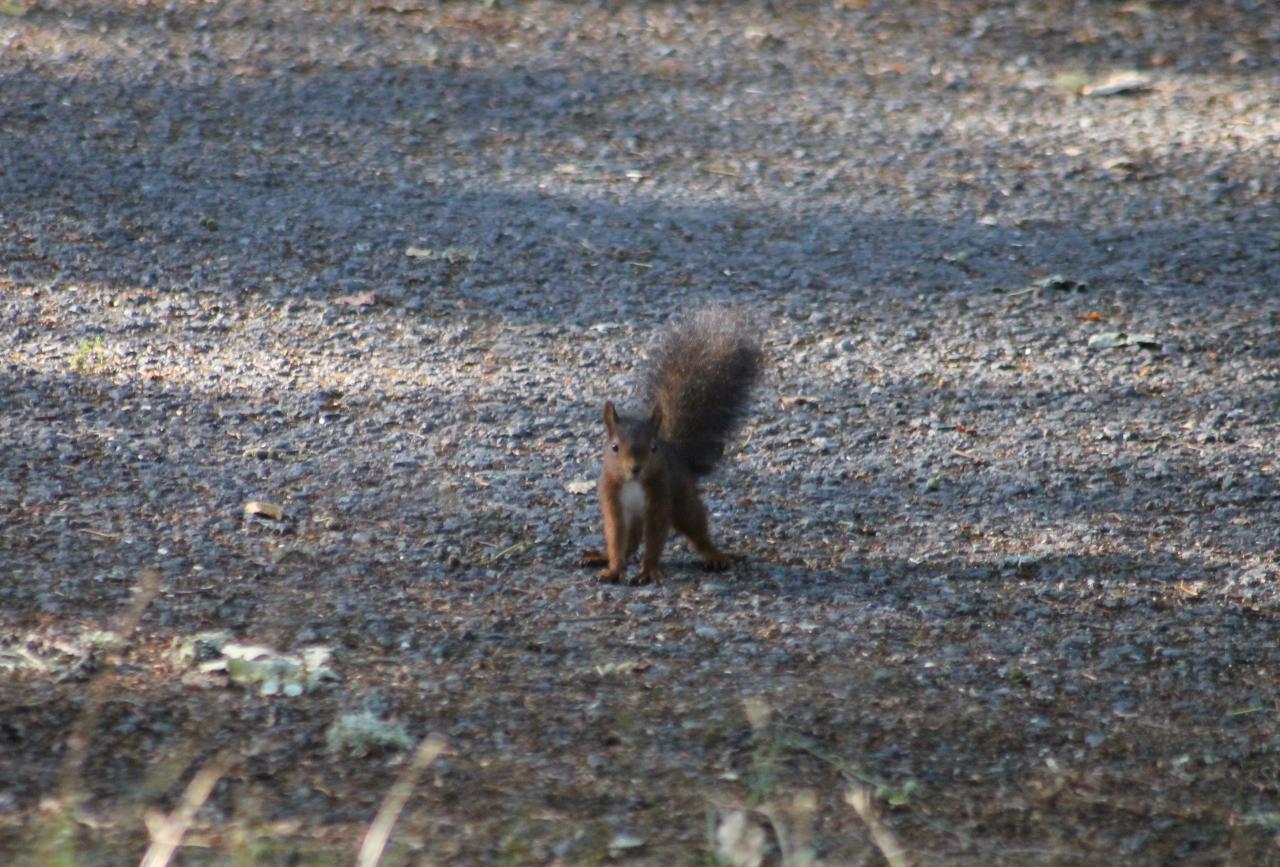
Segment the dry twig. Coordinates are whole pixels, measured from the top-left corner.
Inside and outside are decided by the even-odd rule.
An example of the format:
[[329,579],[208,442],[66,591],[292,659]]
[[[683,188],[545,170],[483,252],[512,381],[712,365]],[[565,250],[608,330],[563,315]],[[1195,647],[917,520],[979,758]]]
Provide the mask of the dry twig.
[[392,829],[421,775],[445,749],[445,741],[440,736],[433,734],[422,739],[413,756],[387,794],[367,832],[358,854],[357,867],[376,867],[387,843]]
[[875,806],[871,789],[865,786],[855,785],[846,791],[845,799],[868,827],[874,844],[881,852],[890,867],[912,867],[912,863],[900,841],[892,830],[881,819]]
[[[67,747],[60,772],[59,797],[64,809],[78,806],[82,796],[82,772],[87,759],[92,735],[97,726],[102,706],[110,695],[114,680],[111,667],[103,665],[87,684],[84,704],[67,738]],[[111,629],[122,646],[136,629],[146,609],[160,590],[161,576],[157,569],[149,569],[140,574],[139,583],[129,606],[117,618]]]
[[177,808],[168,817],[157,811],[147,814],[147,826],[153,840],[139,867],[166,867],[178,847],[200,808],[208,798],[214,787],[231,765],[233,758],[229,752],[221,752],[200,769],[189,783]]

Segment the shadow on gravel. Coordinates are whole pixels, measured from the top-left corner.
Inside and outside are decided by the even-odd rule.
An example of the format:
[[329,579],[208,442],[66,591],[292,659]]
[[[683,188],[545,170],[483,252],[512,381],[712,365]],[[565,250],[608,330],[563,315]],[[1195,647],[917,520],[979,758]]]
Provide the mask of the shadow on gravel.
[[[782,6],[770,3],[735,4],[755,17],[779,23],[826,21],[837,25],[851,21],[882,34],[931,36],[958,51],[980,38],[983,49],[1008,64],[1033,56],[1039,62],[1088,68],[1172,67],[1181,72],[1212,71],[1219,74],[1245,75],[1266,73],[1280,66],[1277,21],[1263,1],[1217,4],[1166,2],[1153,7],[1073,0],[1046,0],[1030,10],[1007,4],[959,0],[949,2],[828,4],[822,0],[793,0]],[[87,30],[133,30],[149,36],[161,21],[171,31],[251,33],[266,36],[283,29],[320,35],[333,31],[333,24],[303,10],[282,6],[261,17],[239,12],[233,5],[227,15],[210,15],[199,7],[170,6],[161,14],[151,7],[116,8],[70,0],[58,10]],[[594,4],[617,15],[637,6],[636,27],[643,27],[648,10],[666,17],[674,12],[696,21],[706,14],[675,0],[649,0],[631,4],[615,1]],[[429,18],[414,13],[430,11],[427,5],[374,3],[364,14],[367,19],[401,20],[409,26]],[[509,26],[502,17],[481,11],[462,14],[459,23],[482,33]],[[580,0],[566,0],[563,5],[580,8]]]
[[[0,373],[0,442],[0,546],[6,554],[0,568],[0,621],[9,628],[51,616],[80,620],[112,611],[126,600],[141,570],[154,566],[163,571],[167,591],[179,595],[186,630],[218,622],[243,629],[286,614],[259,605],[264,591],[302,600],[324,586],[341,611],[325,610],[338,621],[363,617],[362,582],[376,575],[403,575],[408,560],[415,581],[428,581],[444,570],[441,522],[458,521],[453,505],[440,499],[444,469],[432,455],[395,442],[392,431],[431,429],[418,416],[452,398],[418,387],[401,412],[381,410],[382,450],[365,449],[358,431],[368,423],[361,396],[305,390],[268,394],[210,391],[147,381],[121,382],[112,370],[51,376],[12,364]],[[244,508],[251,500],[265,500],[283,507],[284,520],[246,518]],[[361,541],[360,530],[378,532],[377,544]],[[390,474],[398,476],[396,488],[379,484]],[[316,615],[301,603],[303,621]]]
[[[846,557],[838,569],[814,565],[752,566],[754,551],[747,554],[748,563],[730,576],[709,578],[700,573],[697,562],[680,552],[670,559],[674,585],[714,581],[717,591],[732,595],[766,593],[824,602],[879,602],[874,615],[938,624],[950,621],[960,629],[977,627],[966,615],[982,621],[1012,616],[1019,621],[1012,627],[1026,636],[1029,623],[1057,629],[1069,621],[1106,632],[1110,620],[1125,621],[1126,629],[1160,632],[1159,623],[1170,617],[1186,628],[1205,611],[1217,610],[1280,629],[1280,617],[1270,600],[1270,587],[1277,575],[1275,567],[1240,570],[1209,557],[1173,546],[1166,550],[1122,542],[1114,547],[1131,551],[1110,554],[1006,555],[988,550],[912,561],[875,555]],[[1147,612],[1150,620],[1133,619],[1134,612]],[[1106,526],[1095,532],[1106,537]]]
[[[972,221],[905,216],[878,195],[905,178],[893,174],[871,188],[774,157],[800,146],[848,160],[863,146],[884,150],[884,140],[833,142],[781,123],[748,129],[719,119],[711,103],[723,93],[784,86],[758,65],[720,66],[702,76],[677,70],[661,77],[565,64],[474,68],[392,66],[280,70],[189,85],[128,77],[62,78],[22,71],[7,74],[0,191],[5,203],[4,273],[16,283],[100,283],[178,291],[211,289],[279,297],[377,291],[395,304],[446,297],[522,320],[557,321],[585,299],[595,302],[614,295],[648,300],[741,286],[813,289],[929,292],[940,288],[1015,289],[1046,273],[1067,270],[1101,289],[1133,283],[1222,290],[1280,281],[1280,237],[1248,190],[1272,183],[1267,171],[1208,180],[1226,154],[1183,148],[1145,176],[1114,181],[1101,169],[1098,184],[1124,184],[1124,196],[1064,195],[1057,214],[1018,214],[1016,197],[988,196],[980,187],[1019,189],[1025,177],[993,163],[978,190],[943,164],[909,179]],[[923,137],[885,122],[920,166],[954,149],[942,127]],[[1232,222],[1198,222],[1177,176],[1207,178],[1193,200],[1218,208],[1244,196]],[[1031,35],[1017,16],[986,23],[1003,39],[1053,44],[1063,28]],[[848,105],[815,107],[815,113],[881,110],[857,74],[849,73]],[[1080,168],[1069,161],[1045,166],[1033,183],[1062,184]],[[1079,41],[1112,63],[1122,30]],[[805,207],[741,203],[771,185]],[[539,192],[536,179],[556,175],[582,185],[582,194]],[[84,25],[131,26],[129,14],[77,12]],[[677,98],[707,105],[673,123],[665,103]],[[1176,10],[1170,21],[1236,18]],[[1210,27],[1180,33],[1184,40],[1218,40]],[[685,185],[704,203],[680,205]],[[303,17],[275,26],[310,26]],[[879,11],[893,21],[906,12]]]
[[[285,196],[218,183],[148,196],[148,182],[137,176],[130,192],[86,187],[42,190],[36,198],[10,194],[7,216],[15,227],[3,267],[15,284],[96,284],[175,291],[219,291],[285,300],[294,296],[322,299],[370,289],[390,303],[414,308],[423,301],[448,300],[518,322],[555,323],[593,307],[607,316],[624,296],[634,303],[770,287],[781,297],[793,288],[845,299],[851,293],[924,293],[949,290],[1014,291],[1049,273],[1065,272],[1099,290],[1152,285],[1196,298],[1209,286],[1221,293],[1280,282],[1280,235],[1260,216],[1233,224],[1184,222],[1090,230],[1067,225],[1031,224],[1018,228],[952,224],[917,218],[884,218],[848,210],[796,217],[759,208],[677,207],[641,202],[625,204],[542,194],[447,191],[434,183],[414,190],[350,190],[342,181],[295,184]],[[54,218],[48,210],[50,200],[71,197],[80,202]],[[410,247],[425,251],[420,258],[405,256]]]

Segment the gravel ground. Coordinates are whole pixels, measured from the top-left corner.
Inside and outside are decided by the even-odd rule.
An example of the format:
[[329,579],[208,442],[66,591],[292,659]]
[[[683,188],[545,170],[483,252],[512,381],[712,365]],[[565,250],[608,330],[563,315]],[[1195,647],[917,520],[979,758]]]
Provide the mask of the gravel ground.
[[[181,863],[347,863],[405,755],[391,748],[358,758],[327,749],[337,716],[365,709],[416,738],[438,731],[450,744],[410,799],[393,844],[402,863],[709,863],[716,820],[746,806],[754,826],[827,864],[882,864],[881,846],[842,796],[852,783],[872,783],[880,820],[918,864],[1260,864],[1280,861],[1276,409],[1280,365],[1277,161],[1280,157],[1280,16],[1266,3],[1101,2],[567,3],[69,1],[0,7],[0,425],[0,852],[21,852],[70,798],[81,864],[126,864],[146,846],[145,807],[172,809],[191,774],[222,749],[237,757],[197,818]],[[750,558],[728,575],[704,576],[683,544],[669,552],[665,585],[639,589],[596,586],[576,561],[600,536],[593,493],[602,401],[630,395],[652,335],[680,311],[713,301],[740,304],[765,328],[769,370],[747,430],[707,493],[716,535]],[[174,650],[207,629],[286,652],[326,645],[338,681],[301,697],[264,696],[194,667]],[[130,643],[114,652],[101,639],[150,567],[164,579]],[[1141,70],[1141,85],[1112,95],[1081,95],[1121,70]],[[76,722],[93,730],[86,758],[64,745]],[[244,516],[247,501],[279,504],[283,520]],[[1098,346],[1113,334],[1142,335],[1140,345]]]

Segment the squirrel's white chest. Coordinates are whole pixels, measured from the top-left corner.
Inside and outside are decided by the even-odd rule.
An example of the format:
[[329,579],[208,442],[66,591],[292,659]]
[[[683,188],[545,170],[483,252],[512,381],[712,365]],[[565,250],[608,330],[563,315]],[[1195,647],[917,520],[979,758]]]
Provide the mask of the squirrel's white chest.
[[628,527],[632,526],[634,522],[642,519],[645,512],[646,498],[644,489],[639,481],[627,481],[622,486],[620,495],[624,524]]

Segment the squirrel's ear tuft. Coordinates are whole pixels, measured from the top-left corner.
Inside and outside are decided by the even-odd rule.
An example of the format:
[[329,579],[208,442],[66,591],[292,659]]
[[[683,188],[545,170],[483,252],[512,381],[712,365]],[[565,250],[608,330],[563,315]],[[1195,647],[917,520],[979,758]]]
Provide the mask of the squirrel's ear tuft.
[[649,419],[649,426],[656,435],[661,428],[662,420],[662,411],[661,404],[655,403]]
[[619,423],[619,418],[613,401],[606,401],[603,415],[606,428],[608,432],[612,435],[615,431]]

